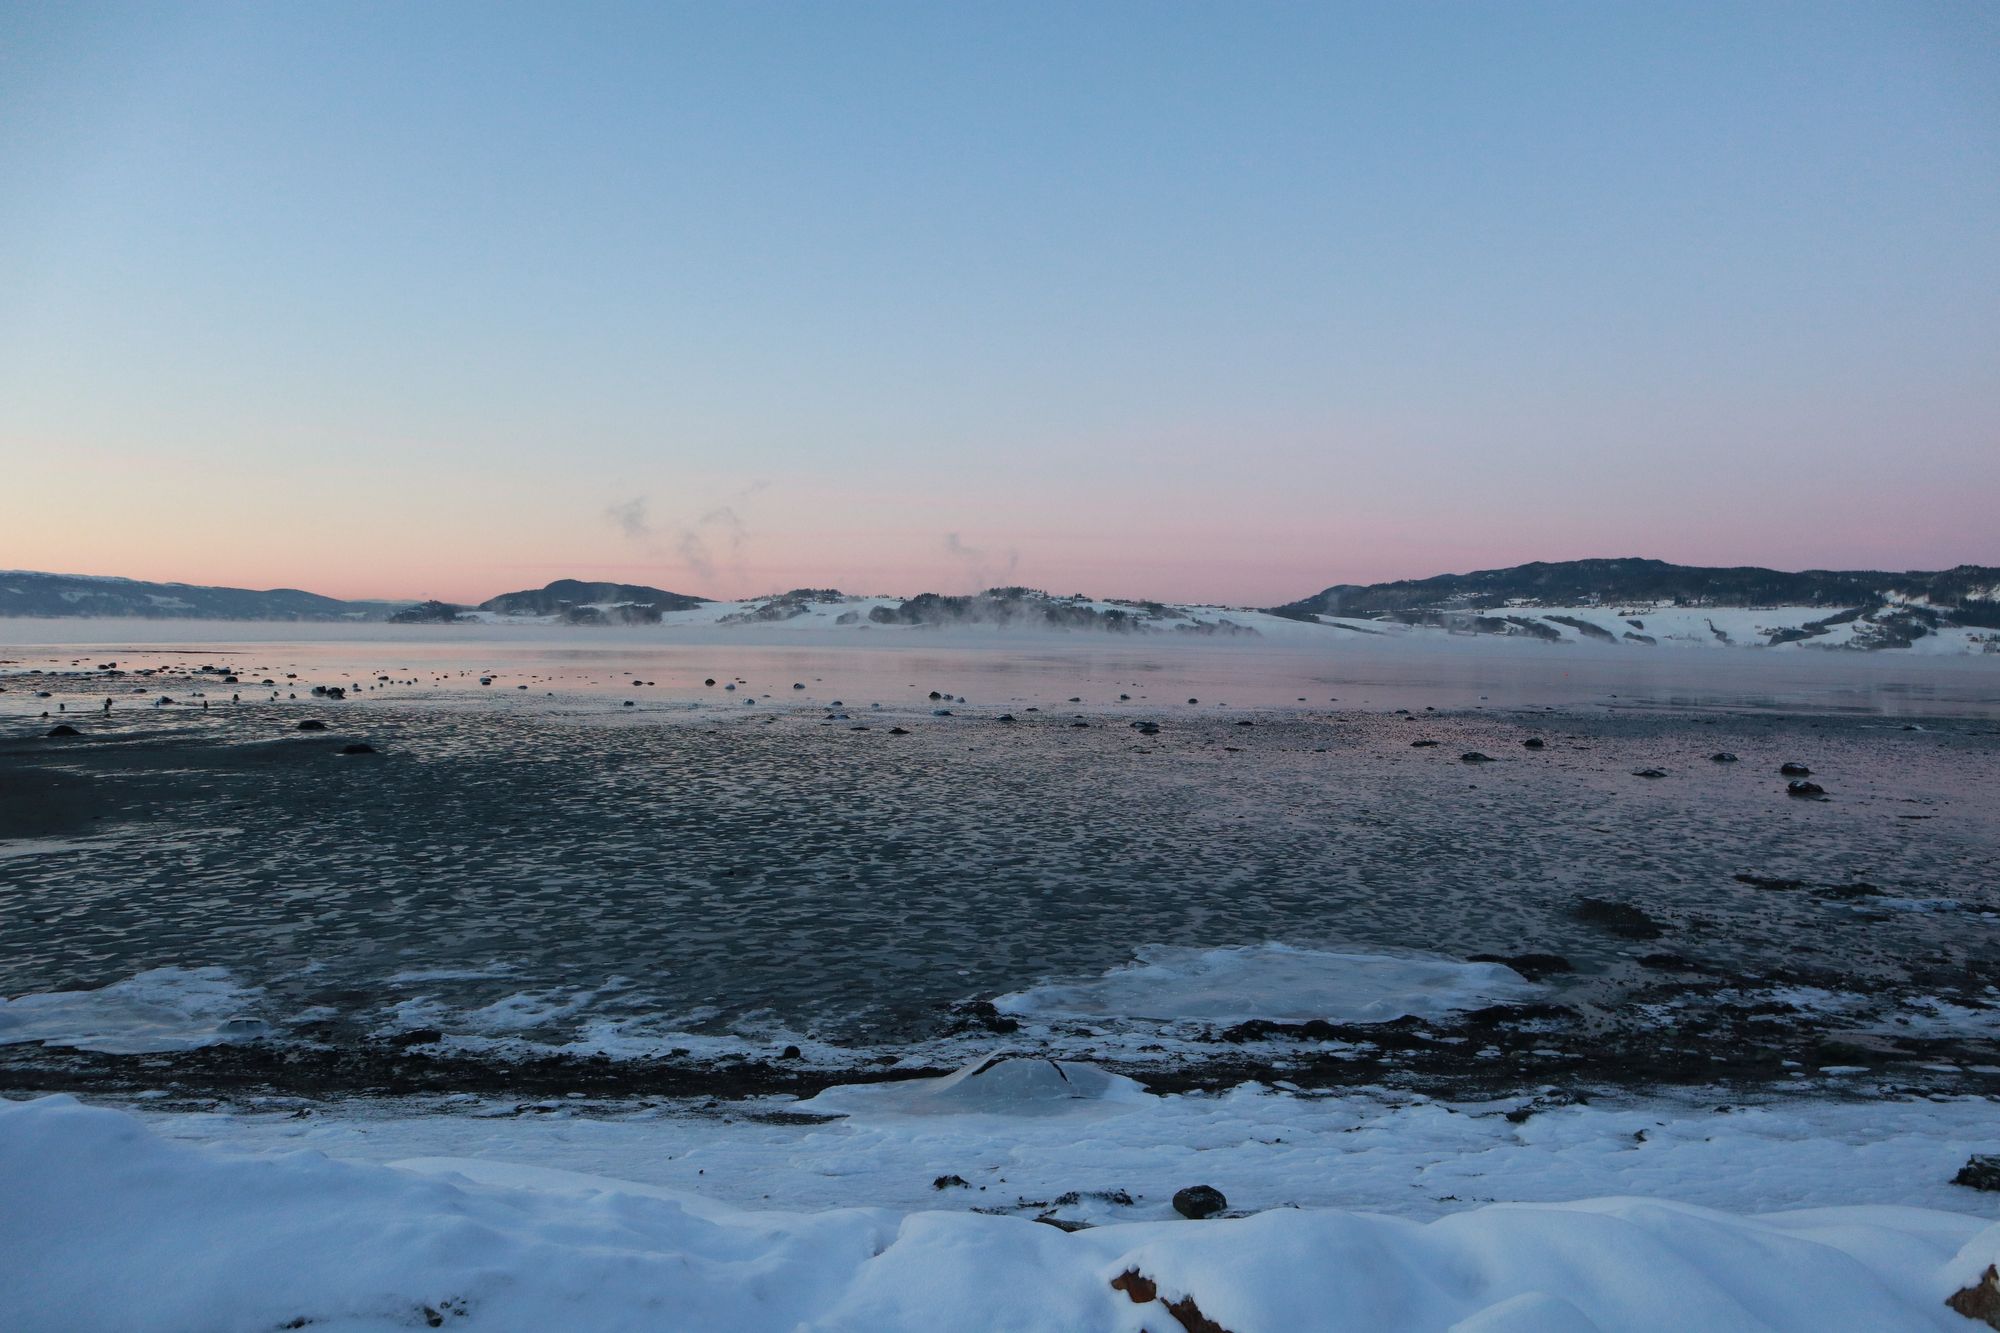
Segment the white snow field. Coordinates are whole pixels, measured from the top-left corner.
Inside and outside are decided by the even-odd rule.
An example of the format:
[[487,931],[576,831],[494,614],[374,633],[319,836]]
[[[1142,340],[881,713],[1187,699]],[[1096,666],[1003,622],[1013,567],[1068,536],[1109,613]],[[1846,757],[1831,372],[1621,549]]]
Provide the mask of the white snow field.
[[[480,1119],[475,1115],[130,1114],[57,1097],[0,1104],[0,1321],[5,1330],[579,1330],[1121,1330],[1456,1330],[1460,1333],[1593,1330],[1973,1330],[1945,1301],[2000,1258],[1993,1196],[1945,1184],[1967,1150],[2000,1147],[2000,1119],[1984,1101],[1550,1109],[1515,1125],[1490,1108],[1288,1096],[1250,1087],[1217,1097],[1155,1097],[1090,1067],[1002,1060],[924,1084],[833,1090],[798,1110],[846,1112],[846,1119],[801,1125],[684,1117]],[[1105,1224],[1072,1233],[1017,1216],[969,1211],[1054,1186],[1101,1192],[1119,1180],[1144,1196],[1083,1201]],[[1174,1217],[1164,1194],[1177,1183],[1216,1183],[1249,1215],[1190,1222]],[[968,1183],[938,1190],[928,1177],[949,1171]]]

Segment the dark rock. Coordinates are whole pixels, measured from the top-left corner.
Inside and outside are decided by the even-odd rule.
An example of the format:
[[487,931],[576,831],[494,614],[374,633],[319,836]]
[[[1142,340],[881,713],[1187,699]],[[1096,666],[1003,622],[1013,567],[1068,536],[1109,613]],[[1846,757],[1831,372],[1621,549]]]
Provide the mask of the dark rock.
[[1017,720],[1014,715],[1007,713],[998,716],[997,721],[1005,723],[1012,723]]
[[1045,1213],[1034,1217],[1031,1221],[1052,1227],[1065,1233],[1072,1233],[1084,1230],[1092,1229],[1092,1224],[1078,1220],[1061,1218],[1052,1213]]
[[1762,889],[1790,891],[1806,888],[1805,881],[1788,878],[1762,876],[1746,872],[1734,874],[1733,878],[1738,882]]
[[406,1047],[436,1043],[443,1039],[443,1033],[437,1028],[417,1028],[393,1034],[388,1039],[389,1045],[397,1047]]
[[368,755],[377,753],[374,747],[364,742],[356,742],[343,746],[339,753],[343,755]]
[[969,1188],[969,1184],[962,1176],[955,1174],[947,1174],[935,1178],[932,1184],[933,1190],[943,1190],[949,1188]]
[[1617,901],[1586,897],[1578,900],[1570,909],[1570,915],[1578,921],[1601,928],[1627,939],[1657,939],[1665,933],[1659,923],[1637,907]]
[[[1207,1316],[1199,1308],[1192,1295],[1162,1302],[1169,1313],[1185,1333],[1230,1333],[1225,1327]],[[1158,1284],[1131,1267],[1110,1281],[1112,1289],[1125,1293],[1134,1304],[1147,1305],[1160,1298]]]
[[2000,1154],[1974,1154],[1953,1178],[1953,1184],[1990,1192],[2000,1192]]
[[1855,882],[1851,884],[1818,886],[1812,890],[1814,896],[1839,901],[1883,896],[1883,889],[1865,882]]
[[1492,757],[1477,751],[1463,753],[1460,757],[1462,762],[1469,763],[1479,763],[1494,762]]
[[1780,765],[1779,771],[1782,776],[1793,777],[1805,777],[1810,775],[1812,771],[1809,767],[1803,764],[1794,762],[1786,762]]
[[48,731],[45,736],[52,738],[77,737],[81,734],[76,728],[68,724],[59,724]]
[[788,1045],[780,1052],[780,1058],[787,1059],[797,1059],[802,1058],[802,1053],[801,1048],[796,1045]]
[[1008,1034],[1019,1030],[1018,1020],[1001,1014],[991,1001],[979,1000],[954,1005],[950,1011],[959,1019],[954,1030],[961,1031],[977,1028],[999,1034]]
[[312,719],[307,719],[297,723],[297,729],[301,731],[323,732],[328,729],[324,722]]
[[718,682],[713,678],[707,678],[703,681],[705,686],[712,687]]
[[1438,741],[1429,739],[1421,739],[1410,742],[1411,748],[1434,748],[1440,744]]
[[1524,953],[1516,955],[1478,954],[1469,956],[1468,961],[1475,962],[1497,963],[1510,967],[1532,982],[1548,975],[1573,972],[1574,968],[1570,961],[1559,955],[1544,953]]
[[1539,737],[1526,738],[1522,743],[1523,747],[1532,750],[1539,750],[1545,748],[1545,742]]
[[899,727],[893,727],[888,730],[887,734],[892,735],[906,735],[911,734],[909,730]]
[[1954,1293],[1945,1300],[1947,1307],[1969,1320],[1983,1322],[1993,1329],[2000,1330],[2000,1267],[1990,1264],[1973,1284]]
[[1198,704],[1198,699],[1190,697],[1186,702],[1190,705],[1194,705]]
[[1730,752],[1723,751],[1714,753],[1709,757],[1711,762],[1724,764],[1738,762],[1738,757]]
[[1633,771],[1632,776],[1650,779],[1658,779],[1666,777],[1665,771],[1655,768],[1648,768]]
[[1793,780],[1787,784],[1787,792],[1789,796],[1807,798],[1816,798],[1825,796],[1825,789],[1818,784],[1807,780]]
[[1701,972],[1705,970],[1699,965],[1681,955],[1667,952],[1658,952],[1643,956],[1638,960],[1641,967],[1653,970],[1687,972]]
[[1228,1207],[1226,1197],[1219,1190],[1207,1185],[1196,1185],[1177,1190],[1171,1202],[1176,1212],[1189,1219],[1204,1219],[1223,1212]]

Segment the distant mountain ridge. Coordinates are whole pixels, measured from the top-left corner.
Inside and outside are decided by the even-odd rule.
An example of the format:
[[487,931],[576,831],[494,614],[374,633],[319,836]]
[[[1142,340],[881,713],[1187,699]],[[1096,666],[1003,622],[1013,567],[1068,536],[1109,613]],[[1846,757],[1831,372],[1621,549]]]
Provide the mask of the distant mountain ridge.
[[1361,618],[1397,617],[1428,613],[1479,612],[1519,606],[1668,605],[1687,607],[1779,607],[1873,608],[1899,602],[1920,604],[1961,624],[2000,626],[2000,568],[1965,565],[1942,571],[1781,571],[1758,567],[1697,567],[1638,557],[1529,563],[1505,568],[1365,585],[1337,584],[1309,597],[1270,610],[1291,617],[1324,615]]
[[656,623],[663,613],[692,610],[707,604],[707,599],[641,585],[560,579],[541,588],[502,594],[481,603],[478,609],[499,614],[560,617],[567,623],[588,625]]
[[114,577],[57,574],[28,571],[0,571],[0,617],[115,617],[163,619],[354,621],[382,619],[404,603],[341,600],[296,589],[258,590],[143,581]]
[[1636,557],[1549,562],[1367,585],[1340,584],[1290,604],[1261,610],[1052,595],[1025,587],[996,588],[968,596],[858,597],[823,588],[802,588],[770,597],[720,602],[645,585],[567,579],[490,598],[475,608],[437,601],[345,601],[295,589],[254,590],[27,571],[0,571],[0,617],[87,617],[447,624],[485,621],[594,627],[669,623],[747,626],[964,628],[972,626],[1149,633],[1256,635],[1285,630],[1285,621],[1322,628],[1287,632],[1467,634],[1634,646],[1681,645],[1855,649],[1911,648],[2000,655],[2000,567],[1965,565],[1942,571],[1781,571],[1758,567],[1698,567]]

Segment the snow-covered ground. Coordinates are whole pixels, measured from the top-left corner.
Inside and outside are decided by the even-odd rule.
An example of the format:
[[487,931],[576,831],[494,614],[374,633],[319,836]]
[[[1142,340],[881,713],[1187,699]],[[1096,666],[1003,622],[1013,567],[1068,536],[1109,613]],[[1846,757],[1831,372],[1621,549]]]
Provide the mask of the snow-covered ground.
[[[1943,1303],[2000,1256],[1995,1197],[1947,1183],[1970,1152],[2000,1149],[2000,1119],[1978,1099],[1718,1107],[1713,1101],[1549,1108],[1517,1122],[1495,1107],[1290,1095],[1253,1087],[1218,1096],[1156,1097],[1093,1070],[1021,1063],[996,1065],[929,1085],[836,1089],[775,1118],[693,1116],[668,1108],[625,1114],[411,1114],[395,1110],[131,1115],[58,1097],[0,1106],[0,1326],[11,1330],[180,1329],[1107,1329],[1172,1333],[1198,1315],[1236,1333],[1288,1330],[1872,1330],[1973,1328]],[[1183,1221],[1167,1199],[1192,1183],[1221,1188],[1237,1217]],[[1034,1217],[1097,1225],[1069,1234]]]
[[[1087,598],[1064,598],[1057,605],[1132,617],[1144,628],[1170,632],[1179,627],[1237,627],[1283,641],[1326,637],[1327,632],[1417,640],[1472,634],[1474,617],[1530,620],[1551,643],[1615,643],[1635,650],[1650,647],[1773,647],[1786,651],[1866,647],[1884,632],[1883,621],[1900,613],[1903,604],[1892,604],[1831,625],[1820,623],[1839,617],[1839,609],[1824,606],[1734,607],[1690,607],[1660,604],[1565,606],[1523,605],[1449,616],[1443,625],[1411,625],[1387,619],[1323,615],[1310,622],[1253,609],[1203,604],[1160,605]],[[753,628],[798,631],[855,630],[909,633],[914,627],[873,623],[871,612],[901,607],[897,597],[849,597],[836,601],[804,602],[797,613],[766,620],[758,615],[773,599],[716,602],[662,615],[658,624],[669,629]],[[1938,655],[2000,652],[2000,631],[1942,626],[1918,638],[1901,651]],[[474,610],[468,616],[485,624],[557,624],[560,617],[521,616]],[[1508,636],[1533,637],[1534,632],[1517,625]],[[1773,637],[1804,634],[1773,645]],[[594,609],[615,614],[617,607],[606,605]]]

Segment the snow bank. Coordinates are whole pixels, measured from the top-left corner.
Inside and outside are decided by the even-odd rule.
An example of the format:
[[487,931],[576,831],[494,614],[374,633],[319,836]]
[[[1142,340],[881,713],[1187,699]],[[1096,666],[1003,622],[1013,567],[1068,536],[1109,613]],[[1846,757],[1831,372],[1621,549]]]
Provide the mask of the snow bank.
[[1094,1329],[1172,1333],[1185,1300],[1232,1333],[1312,1329],[1513,1333],[1517,1330],[1950,1330],[1970,1327],[1942,1303],[2000,1254],[2000,1227],[1951,1213],[1876,1206],[1745,1217],[1684,1205],[1627,1199],[1476,1208],[1428,1223],[1334,1210],[1274,1211],[1239,1220],[1121,1224],[1070,1234],[1022,1220],[981,1214],[850,1209],[808,1214],[744,1211],[658,1187],[484,1163],[427,1162],[402,1168],[331,1160],[309,1151],[249,1156],[164,1142],[129,1116],[57,1097],[0,1107],[0,1326],[13,1330],[383,1330],[433,1326],[486,1330],[662,1328],[752,1330]]
[[0,1045],[33,1042],[113,1054],[134,1054],[183,1050],[267,1035],[268,1024],[249,1013],[261,993],[238,986],[221,967],[184,968],[170,967],[150,970],[96,990],[34,994],[0,1002]]
[[1147,1019],[1160,1021],[1240,1022],[1258,1018],[1282,1021],[1384,1022],[1402,1017],[1437,1018],[1454,1011],[1531,997],[1541,990],[1504,965],[1378,954],[1330,952],[1268,944],[1204,949],[1164,946],[1141,947],[1135,963],[1082,983],[1042,985],[995,999],[995,1007],[1008,1014],[1041,1019]]

